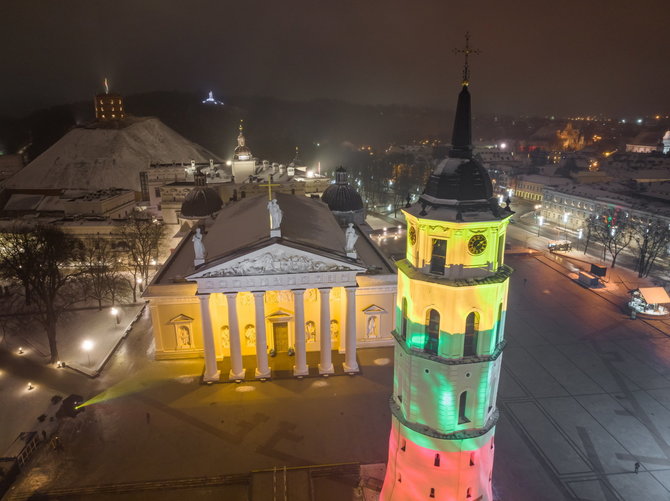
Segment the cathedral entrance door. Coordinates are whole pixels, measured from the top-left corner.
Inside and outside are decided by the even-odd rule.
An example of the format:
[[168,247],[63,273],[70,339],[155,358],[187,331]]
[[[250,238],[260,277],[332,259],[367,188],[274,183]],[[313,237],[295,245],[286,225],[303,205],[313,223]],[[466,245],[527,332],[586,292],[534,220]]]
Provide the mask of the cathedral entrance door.
[[277,353],[283,352],[287,352],[289,347],[288,330],[288,322],[273,322],[274,348]]

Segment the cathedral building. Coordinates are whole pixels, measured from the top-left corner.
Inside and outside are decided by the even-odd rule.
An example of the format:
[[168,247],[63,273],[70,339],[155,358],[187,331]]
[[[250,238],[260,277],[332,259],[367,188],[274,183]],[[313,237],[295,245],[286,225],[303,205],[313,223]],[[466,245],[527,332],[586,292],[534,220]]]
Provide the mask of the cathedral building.
[[444,500],[492,500],[492,476],[495,428],[498,418],[496,400],[504,339],[503,335],[509,282],[512,269],[503,263],[506,229],[513,212],[498,205],[493,195],[491,181],[484,167],[472,155],[470,99],[466,63],[463,86],[459,96],[450,154],[434,170],[418,202],[403,211],[408,222],[406,258],[398,262],[393,394],[390,403],[392,419],[387,470],[380,499],[384,501],[410,501],[433,498]]
[[[288,366],[294,376],[301,377],[309,374],[358,373],[356,353],[359,348],[393,344],[391,333],[395,320],[395,270],[365,233],[352,224],[343,229],[325,203],[308,197],[272,192],[272,201],[265,195],[242,199],[221,209],[216,218],[195,226],[177,247],[144,293],[149,302],[157,359],[204,358],[204,381],[266,379]],[[189,208],[195,216],[205,216],[220,206],[200,194],[189,200]]]

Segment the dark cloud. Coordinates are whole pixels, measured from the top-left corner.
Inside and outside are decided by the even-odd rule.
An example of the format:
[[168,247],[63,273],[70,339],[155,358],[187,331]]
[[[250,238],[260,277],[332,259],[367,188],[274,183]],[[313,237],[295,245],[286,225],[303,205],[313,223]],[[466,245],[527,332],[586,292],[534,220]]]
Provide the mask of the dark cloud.
[[237,2],[216,0],[72,0],[44,1],[4,0],[0,5],[0,42],[4,48],[3,77],[0,86],[0,112],[34,108],[48,104],[87,99],[100,89],[103,76],[108,76],[115,89],[126,94],[152,90],[217,90],[221,94],[254,94],[300,99],[327,97],[365,103],[400,103],[449,106],[460,77],[461,61],[451,50],[463,44],[463,32],[471,30],[473,44],[484,51],[472,63],[476,108],[483,111],[566,115],[576,113],[646,114],[669,111],[667,87],[670,71],[665,52],[667,25],[664,6],[657,1],[582,1],[542,2],[535,0],[464,2],[437,0],[339,0],[333,3],[319,0],[241,0]]

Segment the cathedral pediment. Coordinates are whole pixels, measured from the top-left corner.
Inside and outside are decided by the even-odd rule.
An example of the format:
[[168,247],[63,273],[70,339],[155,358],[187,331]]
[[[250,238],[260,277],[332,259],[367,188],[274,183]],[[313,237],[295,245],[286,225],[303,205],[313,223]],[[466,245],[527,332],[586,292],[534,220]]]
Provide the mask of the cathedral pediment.
[[279,244],[275,244],[223,262],[214,263],[210,266],[199,270],[188,277],[188,280],[210,278],[279,275],[332,272],[357,272],[366,271],[363,267],[330,257],[309,252]]

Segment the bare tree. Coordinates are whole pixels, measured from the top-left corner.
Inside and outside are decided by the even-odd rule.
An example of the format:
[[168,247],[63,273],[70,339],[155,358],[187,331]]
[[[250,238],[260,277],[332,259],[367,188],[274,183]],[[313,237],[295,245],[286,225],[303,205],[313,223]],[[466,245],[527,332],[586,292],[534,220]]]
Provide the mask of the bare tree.
[[613,269],[616,265],[616,261],[619,254],[633,242],[634,228],[629,218],[618,211],[610,209],[604,212],[600,217],[596,218],[591,231],[595,239],[603,245],[603,261],[608,250],[612,257],[611,266]]
[[69,305],[81,300],[80,288],[71,286],[80,273],[75,266],[80,248],[79,241],[67,235],[57,228],[46,226],[16,227],[0,236],[0,272],[6,279],[21,281],[29,303],[33,308],[32,316],[44,328],[48,339],[51,363],[58,361],[58,353],[56,336],[58,322]]
[[136,301],[136,290],[140,278],[146,285],[149,281],[149,276],[151,268],[156,265],[165,233],[165,228],[163,223],[140,212],[135,212],[122,226],[120,234],[125,252],[125,268],[130,273],[132,278],[129,283],[133,293],[133,300]]
[[645,225],[636,226],[633,236],[636,243],[638,254],[638,260],[636,268],[638,272],[638,277],[644,277],[648,276],[656,259],[663,251],[667,249],[670,242],[670,228],[667,222],[656,219]]
[[103,300],[110,299],[114,305],[121,283],[120,264],[116,253],[113,249],[110,240],[98,237],[84,241],[81,256],[80,266],[87,296],[98,301],[98,310],[102,309]]

